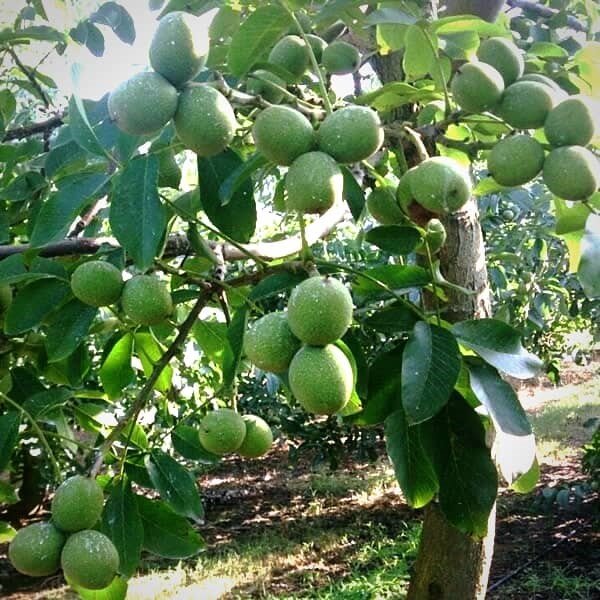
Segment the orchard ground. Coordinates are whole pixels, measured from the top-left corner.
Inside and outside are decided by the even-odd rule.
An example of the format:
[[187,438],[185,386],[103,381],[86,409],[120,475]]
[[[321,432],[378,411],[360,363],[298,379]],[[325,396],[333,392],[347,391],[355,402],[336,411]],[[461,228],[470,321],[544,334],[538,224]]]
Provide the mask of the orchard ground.
[[[350,457],[337,471],[312,467],[308,459],[293,467],[288,463],[285,443],[281,443],[264,459],[246,461],[227,459],[200,479],[208,522],[201,528],[208,549],[197,558],[177,563],[146,558],[142,572],[130,582],[130,600],[204,600],[245,598],[338,600],[399,599],[406,588],[419,540],[419,511],[411,511],[402,500],[382,443],[375,462],[358,462]],[[600,588],[600,533],[598,527],[598,498],[588,498],[578,505],[541,507],[544,488],[572,486],[583,480],[580,462],[582,444],[589,439],[600,416],[600,360],[583,367],[569,366],[563,372],[563,385],[555,389],[546,381],[520,383],[519,396],[533,422],[543,473],[535,492],[520,497],[503,488],[499,499],[496,548],[489,586],[509,578],[488,594],[488,600],[594,600]],[[77,597],[65,587],[60,576],[37,580],[17,575],[6,560],[6,545],[0,547],[0,594],[7,600],[65,600]],[[533,559],[520,574],[513,571]]]

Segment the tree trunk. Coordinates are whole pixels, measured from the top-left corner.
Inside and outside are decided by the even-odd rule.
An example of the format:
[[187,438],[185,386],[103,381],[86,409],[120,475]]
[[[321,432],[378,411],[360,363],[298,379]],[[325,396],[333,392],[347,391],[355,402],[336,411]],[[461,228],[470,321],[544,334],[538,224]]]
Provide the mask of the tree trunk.
[[[418,555],[410,585],[407,600],[483,600],[485,596],[493,552],[495,529],[495,505],[491,512],[486,537],[480,540],[462,533],[449,523],[434,502],[426,508]],[[447,242],[440,254],[441,268],[444,277],[450,282],[476,292],[470,295],[454,290],[448,290],[448,309],[442,316],[452,322],[475,318],[489,317],[491,312],[490,297],[485,257],[485,251],[476,202],[473,198],[460,212],[447,216],[443,220],[447,233]]]

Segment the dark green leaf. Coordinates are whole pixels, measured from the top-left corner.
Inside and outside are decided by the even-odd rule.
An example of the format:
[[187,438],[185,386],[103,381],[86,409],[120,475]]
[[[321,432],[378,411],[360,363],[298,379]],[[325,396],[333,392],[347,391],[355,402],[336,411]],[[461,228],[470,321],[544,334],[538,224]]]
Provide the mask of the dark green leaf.
[[239,188],[243,184],[250,179],[252,174],[258,169],[269,162],[261,153],[256,153],[250,157],[247,161],[239,165],[227,178],[220,186],[219,191],[219,197],[223,206],[226,206],[231,201],[232,197]]
[[4,325],[5,333],[11,336],[25,332],[40,324],[46,316],[55,310],[70,293],[70,287],[68,283],[57,279],[42,279],[32,282],[20,289],[7,312]]
[[415,287],[422,287],[431,282],[431,277],[428,271],[421,267],[410,265],[384,265],[374,268],[365,270],[363,275],[356,275],[357,280],[353,285],[353,291],[360,296],[383,295],[388,295],[391,293],[385,288],[388,288],[393,291],[407,291]]
[[248,309],[246,305],[242,305],[234,314],[227,332],[227,337],[229,344],[226,348],[224,360],[223,373],[223,384],[225,389],[229,389],[233,386],[241,358],[243,349],[244,336],[247,328],[248,318]]
[[77,347],[86,336],[91,325],[98,312],[97,308],[86,305],[74,298],[60,309],[53,317],[49,325],[45,342],[49,362],[55,362],[69,356]]
[[342,166],[341,168],[343,176],[343,195],[349,207],[355,221],[358,221],[363,211],[365,204],[365,193],[348,167]]
[[118,179],[112,196],[109,221],[114,235],[131,257],[139,269],[146,270],[151,266],[159,250],[166,225],[166,211],[160,200],[158,192],[158,160],[156,156],[149,155],[132,160],[125,168]]
[[[0,505],[8,505],[17,503],[20,499],[16,490],[10,483],[0,480]],[[2,540],[2,530],[1,526],[5,523],[0,522],[0,544],[4,543]]]
[[249,295],[249,299],[255,302],[259,301],[288,290],[294,287],[306,278],[306,274],[301,272],[299,273],[288,271],[284,271],[269,276],[259,282],[252,290]]
[[219,189],[233,171],[243,164],[242,160],[232,149],[228,149],[214,157],[198,157],[199,188],[202,206],[210,221],[219,229],[239,242],[245,243],[249,241],[255,230],[256,224],[256,208],[251,180],[246,179],[232,195],[230,200],[226,206],[222,206],[219,194]]
[[212,454],[205,450],[199,441],[198,428],[185,425],[180,425],[175,428],[171,435],[171,439],[174,449],[183,457],[189,460],[197,461],[203,464],[215,464],[220,461],[220,457]]
[[417,314],[407,306],[403,304],[397,303],[378,310],[364,321],[365,325],[381,332],[391,334],[399,332],[404,332],[411,331],[419,318]]
[[397,225],[390,225],[376,227],[368,231],[365,237],[366,241],[375,245],[383,250],[393,254],[405,255],[413,252],[421,242],[422,238],[418,230],[414,227]]
[[72,392],[65,388],[59,387],[55,387],[47,390],[41,391],[29,397],[23,404],[23,408],[32,416],[37,419],[42,420],[44,416],[58,408],[64,406],[72,397]]
[[100,29],[90,22],[87,22],[87,33],[85,45],[92,54],[97,57],[103,56],[105,48],[105,42],[104,37]]
[[461,363],[458,346],[455,339],[451,333],[438,326],[419,321],[416,324],[404,350],[402,365],[402,403],[409,423],[420,423],[433,417],[447,403],[459,375]]
[[70,129],[74,140],[84,149],[96,155],[105,156],[105,151],[97,135],[88,118],[83,101],[78,96],[73,95],[70,100],[68,109]]
[[267,5],[259,8],[246,19],[233,37],[229,48],[227,60],[230,72],[235,76],[240,77],[247,73],[254,63],[269,50],[291,25],[290,17],[285,9],[277,5]]
[[365,21],[369,25],[392,24],[398,24],[409,25],[414,24],[418,19],[400,8],[396,8],[388,7],[386,8],[380,8],[370,13]]
[[21,420],[20,412],[10,411],[0,417],[0,473],[8,466],[17,442]]
[[98,373],[103,387],[110,399],[118,398],[122,393],[123,389],[129,385],[135,378],[135,373],[131,365],[131,360],[133,349],[133,334],[127,332],[114,345],[105,359]]
[[427,450],[428,445],[423,444],[422,438],[434,434],[431,425],[427,423],[410,426],[404,412],[401,408],[388,416],[385,421],[385,433],[387,450],[394,468],[396,478],[408,503],[415,508],[423,507],[431,501],[439,489],[438,478]]
[[121,41],[131,45],[135,41],[136,35],[134,23],[132,18],[127,10],[122,6],[115,2],[106,2],[90,17],[92,21],[109,26]]
[[453,325],[452,331],[461,344],[476,352],[487,362],[498,369],[516,378],[525,379],[533,377],[538,373],[542,366],[541,361],[535,356],[525,350],[522,345],[519,332],[502,321],[494,319],[479,319],[466,321]]
[[204,543],[201,537],[190,525],[188,521],[171,510],[168,505],[160,501],[148,499],[142,496],[136,496],[137,501],[144,528],[144,548],[156,555],[172,559],[182,559],[194,556],[204,548]]
[[4,284],[8,284],[20,279],[22,277],[27,274],[22,254],[15,254],[0,261],[0,283]]
[[70,168],[83,167],[86,161],[87,153],[80,145],[73,141],[70,141],[52,149],[46,156],[44,164],[47,178],[53,178],[61,175]]
[[102,530],[114,543],[119,554],[119,572],[127,578],[134,575],[139,565],[144,538],[144,529],[139,513],[135,495],[132,491],[130,481],[125,477],[121,477],[112,488],[103,511],[102,522]]
[[36,194],[48,186],[44,177],[35,171],[30,171],[18,176],[2,189],[0,191],[0,199],[5,199],[11,202],[23,202],[31,199]]
[[190,472],[182,466],[175,460],[160,450],[156,449],[146,456],[145,462],[148,473],[152,482],[164,501],[178,514],[200,522],[203,517],[204,513],[195,481]]
[[60,43],[65,41],[65,37],[60,31],[48,26],[41,25],[39,26],[32,26],[20,29],[6,28],[0,31],[0,43],[17,44],[28,44],[31,40],[46,41],[56,43]]

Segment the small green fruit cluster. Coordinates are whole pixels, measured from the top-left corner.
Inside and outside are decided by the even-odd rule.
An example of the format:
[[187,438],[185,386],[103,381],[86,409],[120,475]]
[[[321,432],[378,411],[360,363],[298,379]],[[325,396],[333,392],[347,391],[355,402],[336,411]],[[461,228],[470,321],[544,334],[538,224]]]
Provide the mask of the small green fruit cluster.
[[512,187],[526,184],[542,172],[544,181],[550,191],[559,197],[569,200],[585,200],[600,188],[600,166],[594,154],[586,147],[598,133],[598,109],[591,100],[581,96],[571,97],[551,79],[539,73],[524,74],[524,62],[522,54],[514,43],[504,38],[490,38],[483,42],[478,51],[478,61],[463,65],[454,78],[451,86],[454,98],[463,110],[476,113],[491,110],[516,130],[542,130],[552,148],[547,156],[541,143],[527,132],[519,133],[503,138],[491,150],[488,159],[488,169],[493,178],[502,185]]
[[273,444],[273,434],[270,427],[262,418],[250,414],[242,415],[231,409],[224,408],[208,412],[200,422],[199,433],[199,439],[202,446],[211,453],[221,456],[235,452],[246,458],[257,458],[267,453]]
[[51,520],[46,522],[39,522],[20,529],[10,544],[8,552],[9,559],[16,570],[26,575],[37,577],[52,575],[61,568],[68,582],[75,586],[89,590],[100,590],[109,586],[117,574],[119,566],[119,553],[109,538],[100,532],[92,529],[100,520],[104,502],[103,491],[95,480],[81,476],[73,476],[59,486],[52,501]]
[[252,324],[245,338],[245,351],[251,362],[261,369],[278,373],[288,372],[289,385],[298,402],[309,412],[321,415],[333,414],[342,410],[350,398],[353,387],[353,372],[349,359],[335,343],[344,335],[352,321],[353,306],[351,295],[342,283],[330,277],[311,277],[297,286],[291,293],[286,313],[278,312],[267,314]]
[[119,269],[113,265],[104,261],[92,260],[79,265],[74,271],[71,277],[71,289],[76,298],[89,305],[99,307],[114,304],[120,300],[124,313],[137,324],[146,325],[154,325],[160,323],[172,313],[173,305],[170,293],[163,282],[153,276],[147,275],[136,275],[124,283]]
[[[237,126],[236,118],[232,106],[224,95],[209,85],[191,83],[204,64],[208,49],[203,42],[206,38],[199,18],[182,11],[174,11],[161,18],[150,45],[149,58],[154,71],[138,73],[117,87],[109,96],[108,107],[110,115],[120,129],[132,135],[155,135],[173,118],[176,133],[184,146],[201,156],[210,156],[220,153],[232,142]],[[173,179],[167,173],[162,176],[168,179],[170,185]],[[175,169],[170,159],[167,171]]]

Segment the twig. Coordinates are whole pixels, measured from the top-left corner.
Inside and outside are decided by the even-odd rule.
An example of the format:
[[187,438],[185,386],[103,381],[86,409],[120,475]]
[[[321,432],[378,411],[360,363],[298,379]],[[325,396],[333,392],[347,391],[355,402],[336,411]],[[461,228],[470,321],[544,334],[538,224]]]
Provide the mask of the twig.
[[8,141],[27,138],[39,134],[44,134],[49,133],[63,124],[64,113],[60,113],[44,121],[6,131],[5,135],[2,138],[3,141]]
[[12,58],[15,63],[39,94],[46,108],[49,108],[51,105],[50,101],[47,95],[36,78],[31,70],[26,66],[22,62],[14,50],[11,46],[7,46],[6,50]]

